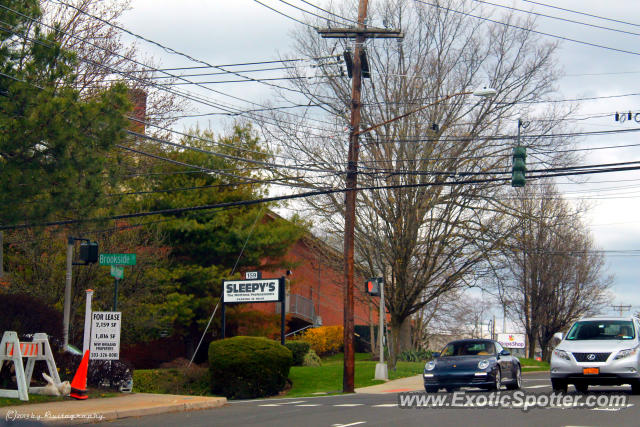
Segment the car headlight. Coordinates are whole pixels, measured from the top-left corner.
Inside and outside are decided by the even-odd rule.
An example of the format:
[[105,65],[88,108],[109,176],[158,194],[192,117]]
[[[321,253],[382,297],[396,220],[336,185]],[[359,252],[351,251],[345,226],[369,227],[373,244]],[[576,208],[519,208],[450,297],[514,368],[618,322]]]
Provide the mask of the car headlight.
[[636,346],[635,348],[627,349],[619,351],[617,355],[615,356],[614,360],[625,358],[637,354],[638,350],[640,346]]
[[430,361],[426,363],[425,368],[426,371],[431,371],[435,368],[436,362],[434,361]]
[[480,361],[479,361],[477,366],[478,368],[478,369],[482,370],[486,369],[489,365],[490,364],[489,360],[485,359]]
[[557,357],[567,360],[570,360],[569,354],[565,351],[563,350],[555,349],[554,351],[553,349],[553,354]]

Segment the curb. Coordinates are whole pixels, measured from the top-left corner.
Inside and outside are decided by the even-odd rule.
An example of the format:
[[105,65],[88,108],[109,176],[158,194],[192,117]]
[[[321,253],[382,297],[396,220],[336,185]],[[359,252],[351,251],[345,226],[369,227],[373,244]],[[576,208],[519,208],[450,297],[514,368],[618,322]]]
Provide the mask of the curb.
[[61,425],[82,424],[117,420],[127,418],[170,413],[219,408],[227,404],[227,399],[223,397],[209,397],[198,399],[192,402],[175,402],[179,400],[194,398],[194,396],[176,396],[166,395],[168,399],[177,398],[167,402],[153,401],[155,395],[151,395],[148,401],[141,400],[122,409],[123,404],[110,404],[100,399],[93,400],[94,405],[86,405],[84,400],[82,406],[70,401],[53,404],[43,403],[30,405],[10,406],[0,408],[0,420],[9,425],[23,421],[35,421],[50,425]]

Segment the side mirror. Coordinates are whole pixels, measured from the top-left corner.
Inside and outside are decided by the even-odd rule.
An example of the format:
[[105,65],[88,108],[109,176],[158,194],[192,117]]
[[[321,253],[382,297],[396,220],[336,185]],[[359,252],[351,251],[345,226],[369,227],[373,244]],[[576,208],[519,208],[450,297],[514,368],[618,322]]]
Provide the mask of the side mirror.
[[432,352],[432,358],[438,358],[440,356],[440,352]]
[[563,334],[562,332],[558,332],[554,334],[553,337],[556,338],[561,341],[563,338]]
[[501,356],[510,356],[510,352],[507,350],[503,349],[499,354]]

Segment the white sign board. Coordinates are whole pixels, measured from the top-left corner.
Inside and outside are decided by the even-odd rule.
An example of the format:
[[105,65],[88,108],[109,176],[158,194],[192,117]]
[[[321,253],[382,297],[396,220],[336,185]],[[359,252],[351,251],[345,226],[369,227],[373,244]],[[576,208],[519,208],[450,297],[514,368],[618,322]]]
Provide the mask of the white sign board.
[[90,359],[95,360],[115,360],[119,359],[120,332],[121,326],[121,312],[93,312],[91,316],[92,321],[91,332],[90,355]]
[[525,334],[515,333],[499,333],[497,340],[504,348],[520,348],[525,349]]
[[279,279],[257,279],[255,280],[243,280],[223,281],[223,298],[225,303],[270,302],[280,301],[280,283]]

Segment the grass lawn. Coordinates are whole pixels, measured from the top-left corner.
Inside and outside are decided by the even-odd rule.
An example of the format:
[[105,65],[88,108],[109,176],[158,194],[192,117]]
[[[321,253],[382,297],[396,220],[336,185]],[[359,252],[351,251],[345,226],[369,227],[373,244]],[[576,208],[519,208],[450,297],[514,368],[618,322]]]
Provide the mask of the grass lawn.
[[524,358],[519,358],[522,368],[522,372],[544,371],[548,371],[550,368],[549,363],[542,361],[538,361],[534,359]]
[[[316,393],[324,393],[333,394],[342,392],[343,356],[341,353],[324,359],[321,367],[305,367],[295,366],[290,369],[289,379],[293,382],[292,387],[286,395],[288,397],[310,396]],[[355,388],[384,383],[379,380],[374,380],[376,361],[370,360],[370,353],[356,353],[355,358]],[[396,371],[389,370],[389,379],[396,379],[421,374],[424,367],[424,362],[398,362]]]
[[[192,395],[211,395],[208,368],[193,366],[189,369],[181,368],[134,370],[134,392]],[[293,385],[286,395],[288,397],[310,396],[316,393],[336,394],[342,392],[343,354],[338,354],[324,359],[321,367],[305,367],[297,366],[291,367],[289,377]],[[376,361],[370,361],[370,354],[358,354],[356,355],[355,374],[355,387],[361,387],[383,383],[374,379]],[[416,375],[423,372],[424,362],[398,362],[397,371],[389,371],[389,378],[393,379]]]

